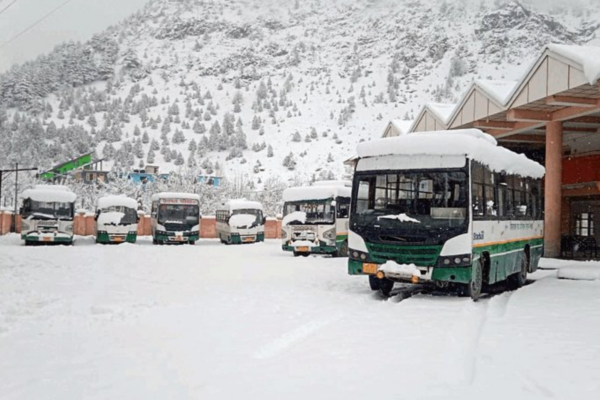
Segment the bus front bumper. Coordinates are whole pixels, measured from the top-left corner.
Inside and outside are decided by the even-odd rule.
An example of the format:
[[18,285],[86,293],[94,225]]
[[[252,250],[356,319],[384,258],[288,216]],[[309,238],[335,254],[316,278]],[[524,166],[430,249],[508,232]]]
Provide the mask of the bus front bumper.
[[331,246],[323,245],[314,246],[310,247],[306,246],[291,246],[287,244],[282,245],[282,250],[287,251],[295,251],[296,253],[321,254],[331,254],[337,251],[337,247],[335,245]]
[[54,233],[32,232],[21,234],[21,238],[27,242],[48,243],[69,243],[73,242],[73,236],[69,234],[65,233],[58,232]]
[[96,242],[99,243],[103,243],[107,244],[114,243],[116,244],[125,242],[128,243],[135,243],[137,239],[137,232],[129,232],[125,234],[111,234],[105,231],[97,231]]
[[180,235],[173,232],[167,232],[155,233],[154,240],[164,243],[185,243],[193,241],[197,241],[199,238],[199,232],[194,231],[192,232],[184,232]]
[[421,272],[421,276],[416,279],[411,276],[403,276],[399,275],[387,276],[383,273],[378,275],[380,264],[368,263],[352,259],[348,259],[348,273],[351,275],[376,275],[381,278],[387,278],[393,281],[415,283],[432,281],[462,283],[470,283],[472,275],[472,266],[460,267],[417,267]]

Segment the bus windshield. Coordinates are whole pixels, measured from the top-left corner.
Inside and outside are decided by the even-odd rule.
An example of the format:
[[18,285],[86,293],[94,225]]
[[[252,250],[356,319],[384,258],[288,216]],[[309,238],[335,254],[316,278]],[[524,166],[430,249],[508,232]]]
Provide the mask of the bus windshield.
[[[108,224],[119,225],[128,225],[137,223],[137,211],[134,209],[122,206],[111,206],[101,210],[98,221],[102,223]],[[117,223],[107,218],[105,223],[101,215],[110,213],[114,215],[119,215],[114,213],[122,214],[122,217],[120,218],[120,222]]]
[[435,171],[429,170],[423,172],[401,171],[396,172],[368,173],[357,176],[357,200],[353,204],[353,221],[361,225],[377,225],[381,227],[390,227],[401,230],[425,230],[458,227],[466,225],[468,214],[468,181],[466,172],[445,170]]
[[194,226],[198,224],[199,216],[199,209],[198,205],[166,204],[161,204],[158,209],[158,223],[163,225],[168,224],[182,224]]
[[236,209],[231,212],[231,216],[238,215],[248,215],[256,217],[252,225],[262,225],[263,221],[263,215],[262,210],[256,209]]
[[66,202],[41,202],[27,199],[24,203],[22,217],[28,219],[48,219],[71,220],[73,219],[73,204]]
[[[284,217],[295,212],[302,212],[306,214],[305,224],[333,224],[335,221],[335,206],[331,205],[331,199],[326,201],[311,201],[291,202],[284,204]],[[289,224],[301,224],[301,221],[290,221]]]

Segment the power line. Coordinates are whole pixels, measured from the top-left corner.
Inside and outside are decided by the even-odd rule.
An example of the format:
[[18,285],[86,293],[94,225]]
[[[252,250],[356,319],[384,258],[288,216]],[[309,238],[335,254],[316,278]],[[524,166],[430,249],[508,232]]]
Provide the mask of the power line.
[[[73,0],[66,0],[39,19],[22,31],[7,41],[1,44],[0,45],[0,49],[4,47],[12,42],[21,36],[26,33],[37,25],[42,22],[68,3],[72,1]],[[18,0],[13,0],[16,1]]]
[[[0,11],[0,15],[1,15],[17,1],[19,0],[13,0],[13,1],[6,6],[6,7],[1,10]],[[0,0],[1,3],[4,0]]]

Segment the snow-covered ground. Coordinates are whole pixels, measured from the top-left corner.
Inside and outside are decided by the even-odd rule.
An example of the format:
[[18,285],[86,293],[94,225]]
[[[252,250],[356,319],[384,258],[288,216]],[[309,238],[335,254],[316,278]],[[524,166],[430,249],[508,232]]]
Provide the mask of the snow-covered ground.
[[[366,280],[346,275],[346,260],[319,257],[297,258],[280,250],[279,241],[227,247],[209,239],[192,246],[154,246],[146,239],[135,245],[95,246],[90,238],[79,238],[74,247],[24,247],[14,234],[0,238],[0,398],[5,399],[321,399],[418,398],[459,399],[592,399],[600,392],[600,281],[558,280],[556,270],[536,272],[533,283],[518,291],[491,296],[475,304],[468,299],[449,296],[419,294],[400,302],[398,296],[384,300],[369,290]],[[544,260],[544,267],[564,266],[551,260]]]

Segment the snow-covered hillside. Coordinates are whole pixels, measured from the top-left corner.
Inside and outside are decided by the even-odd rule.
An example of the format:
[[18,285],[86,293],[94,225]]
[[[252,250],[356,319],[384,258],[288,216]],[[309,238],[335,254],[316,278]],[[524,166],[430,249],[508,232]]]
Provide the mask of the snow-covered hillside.
[[84,44],[65,44],[41,59],[12,69],[0,77],[0,99],[9,112],[0,111],[0,164],[19,161],[44,168],[93,148],[112,168],[131,169],[147,164],[160,165],[161,173],[190,167],[207,174],[221,174],[233,180],[242,176],[259,188],[268,177],[301,180],[340,177],[345,173],[342,161],[353,154],[357,142],[380,136],[389,119],[411,119],[424,101],[453,102],[475,78],[517,79],[542,48],[550,42],[583,44],[593,40],[600,24],[600,3],[585,0],[542,10],[512,1],[428,1],[354,0],[287,2],[258,0],[152,1],[144,10]]

